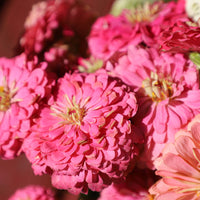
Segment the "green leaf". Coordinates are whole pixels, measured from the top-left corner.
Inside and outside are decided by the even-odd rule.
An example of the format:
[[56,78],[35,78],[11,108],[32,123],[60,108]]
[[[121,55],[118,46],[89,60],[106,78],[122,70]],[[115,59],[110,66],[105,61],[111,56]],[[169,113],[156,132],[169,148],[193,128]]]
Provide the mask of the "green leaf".
[[199,70],[200,68],[200,54],[197,52],[193,52],[189,54],[189,57],[192,62],[196,65]]
[[127,9],[135,8],[142,5],[146,2],[152,3],[156,1],[157,0],[115,0],[115,1],[112,6],[111,10],[111,14],[117,16],[121,14],[122,10]]

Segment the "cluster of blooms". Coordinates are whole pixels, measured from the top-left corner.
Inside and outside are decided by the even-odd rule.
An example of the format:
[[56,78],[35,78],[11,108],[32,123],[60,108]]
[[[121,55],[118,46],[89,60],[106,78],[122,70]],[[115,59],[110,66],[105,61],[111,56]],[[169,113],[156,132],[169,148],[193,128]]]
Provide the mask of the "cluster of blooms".
[[[116,16],[110,14],[96,18],[96,14],[77,0],[47,0],[34,5],[25,23],[24,32],[19,42],[18,55],[12,58],[0,58],[0,114],[1,118],[0,129],[0,155],[2,159],[12,159],[24,153],[32,165],[35,175],[50,174],[53,187],[59,189],[66,190],[74,194],[83,193],[87,194],[89,190],[101,192],[99,200],[113,199],[136,200],[152,199],[156,200],[175,199],[199,199],[200,175],[199,169],[200,157],[200,104],[199,73],[195,59],[191,59],[191,53],[195,52],[199,58],[200,46],[200,19],[197,11],[200,6],[200,1],[184,0],[173,1],[166,3],[162,1],[146,2],[130,9],[126,7]],[[36,200],[40,194],[43,199],[53,199],[53,193],[47,192],[43,188],[29,187],[18,192],[10,199],[25,198]]]

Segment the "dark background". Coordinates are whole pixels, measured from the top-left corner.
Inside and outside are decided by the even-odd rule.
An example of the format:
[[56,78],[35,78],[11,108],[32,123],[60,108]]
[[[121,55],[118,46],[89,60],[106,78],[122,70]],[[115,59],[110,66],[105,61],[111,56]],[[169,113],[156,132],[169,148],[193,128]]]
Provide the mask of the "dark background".
[[[29,12],[33,4],[40,1],[41,0],[0,0],[0,56],[12,57],[13,53],[12,53],[17,41],[21,34],[23,29],[23,26],[25,19]],[[108,12],[110,6],[113,1],[114,0],[82,0],[82,1],[91,6],[94,10],[98,12],[98,14],[102,15]]]

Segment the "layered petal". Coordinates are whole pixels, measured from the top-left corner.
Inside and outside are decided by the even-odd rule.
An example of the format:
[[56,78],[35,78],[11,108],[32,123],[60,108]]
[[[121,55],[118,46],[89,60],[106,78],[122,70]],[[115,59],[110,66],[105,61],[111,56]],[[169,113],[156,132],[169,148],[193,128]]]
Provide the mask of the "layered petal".
[[135,158],[138,151],[135,143],[138,143],[138,137],[133,128],[129,119],[134,116],[137,110],[137,104],[134,91],[133,93],[121,80],[115,78],[109,77],[104,70],[92,74],[78,73],[68,74],[58,80],[57,90],[53,96],[54,101],[51,102],[43,108],[30,136],[26,140],[23,145],[23,149],[31,163],[35,173],[38,174],[46,173],[50,170],[52,174],[52,182],[55,187],[61,189],[66,189],[74,193],[82,192],[87,194],[88,188],[98,191],[116,181],[124,178],[125,174],[133,167]]

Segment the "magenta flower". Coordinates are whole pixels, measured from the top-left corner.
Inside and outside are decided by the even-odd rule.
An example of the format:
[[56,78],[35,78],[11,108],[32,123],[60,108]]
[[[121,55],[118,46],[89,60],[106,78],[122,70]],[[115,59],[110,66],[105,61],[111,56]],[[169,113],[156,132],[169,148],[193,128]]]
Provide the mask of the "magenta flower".
[[152,162],[156,157],[158,157],[162,149],[165,144],[174,140],[174,136],[177,131],[178,130],[186,125],[200,110],[200,102],[199,100],[200,96],[198,72],[194,64],[193,64],[181,54],[172,55],[165,53],[161,53],[161,54],[154,49],[147,49],[130,47],[127,54],[119,59],[118,63],[113,64],[109,63],[107,64],[109,68],[113,67],[113,74],[119,77],[127,84],[134,88],[138,102],[138,112],[133,122],[142,130],[146,136],[146,143],[144,153],[140,158],[149,166],[153,167]]
[[[174,53],[183,53],[196,52],[200,52],[200,27],[196,24],[196,26],[194,26],[195,24],[191,22],[188,19],[188,22],[178,22],[176,23],[172,26],[162,32],[159,43],[161,44],[161,50]],[[190,26],[189,24],[190,22]]]
[[151,5],[147,3],[142,7],[138,7],[137,9],[124,10],[122,14],[116,17],[116,16],[109,15],[98,18],[92,27],[91,32],[88,39],[89,48],[92,54],[95,58],[100,59],[106,60],[116,53],[118,51],[122,51],[127,50],[128,45],[135,45],[142,44],[146,46],[154,46],[159,47],[157,42],[159,34],[173,23],[181,20],[185,20],[186,16],[184,5],[184,1],[180,0],[178,3],[172,2],[166,3],[156,2]]
[[55,200],[55,196],[53,191],[49,189],[47,189],[41,186],[34,185],[30,185],[16,191],[9,199],[10,200]]
[[[19,42],[18,52],[25,52],[29,59],[31,60],[33,56],[37,55],[40,59],[40,61],[45,61],[49,62],[48,70],[55,71],[55,68],[60,69],[62,72],[66,67],[66,61],[72,63],[77,63],[77,57],[80,56],[86,57],[87,42],[86,38],[89,33],[92,24],[96,18],[96,14],[87,6],[79,1],[71,0],[49,0],[45,1],[41,1],[34,5],[25,22],[24,28],[24,32]],[[55,62],[59,61],[59,65],[55,66]],[[61,76],[61,72],[57,74]],[[65,60],[64,62],[61,60]]]
[[148,190],[150,186],[152,186],[155,181],[155,177],[154,172],[147,169],[134,169],[127,177],[125,181],[122,182],[117,184],[113,184],[102,190],[100,194],[100,198],[97,200],[112,200],[110,199],[117,200],[153,200],[153,197],[149,194]]
[[63,30],[65,30],[65,34],[66,34],[71,37],[73,35],[73,31],[68,27],[67,28],[66,20],[69,10],[73,4],[73,0],[68,1],[62,0],[57,1],[55,0],[51,0],[49,1],[43,1],[38,3],[34,5],[29,15],[26,20],[25,25],[25,32],[23,36],[20,41],[20,44],[28,55],[32,55],[33,54],[42,52],[46,46],[47,45],[51,44],[55,38],[55,33],[60,29],[61,35]]
[[52,182],[55,187],[61,189],[66,189],[74,193],[87,193],[88,188],[95,191],[100,191],[105,187],[118,180],[123,178],[133,165],[137,149],[135,145],[138,136],[133,131],[131,123],[129,119],[134,116],[137,110],[135,95],[126,85],[119,80],[111,78],[103,71],[92,74],[76,73],[71,75],[66,74],[64,78],[60,78],[58,82],[58,89],[54,95],[50,100],[48,105],[41,110],[40,116],[33,128],[33,133],[29,136],[24,143],[23,149],[32,164],[35,174],[49,173],[52,174]]
[[162,153],[162,157],[157,160],[156,165],[156,170],[157,168],[156,174],[163,178],[153,185],[149,190],[151,194],[155,196],[154,200],[164,200],[168,198],[175,200],[184,199],[197,200],[199,199],[200,177],[199,165],[200,157],[200,116],[198,115],[190,122],[185,130],[181,130],[176,134],[174,143],[167,144]]
[[136,45],[140,43],[141,41],[141,37],[139,32],[138,34],[138,27],[133,27],[131,23],[128,22],[126,18],[122,16],[117,17],[110,15],[106,15],[108,16],[101,17],[97,19],[97,20],[92,27],[92,29],[88,39],[89,48],[93,56],[99,59],[107,60],[110,57],[117,51],[119,50],[124,51],[122,50],[126,49],[127,44],[132,44]]
[[[34,62],[26,62],[24,55],[19,56],[11,59],[3,58],[0,59],[0,71],[1,69],[0,78],[0,117],[1,121],[0,126],[0,156],[4,159],[11,159],[16,156],[19,155],[23,138],[27,136],[31,125],[32,117],[38,110],[39,104],[42,99],[50,92],[51,86],[47,78],[46,74],[42,68],[37,68],[32,71],[25,68],[27,65],[27,68],[35,68]],[[20,64],[21,61],[21,67]]]

